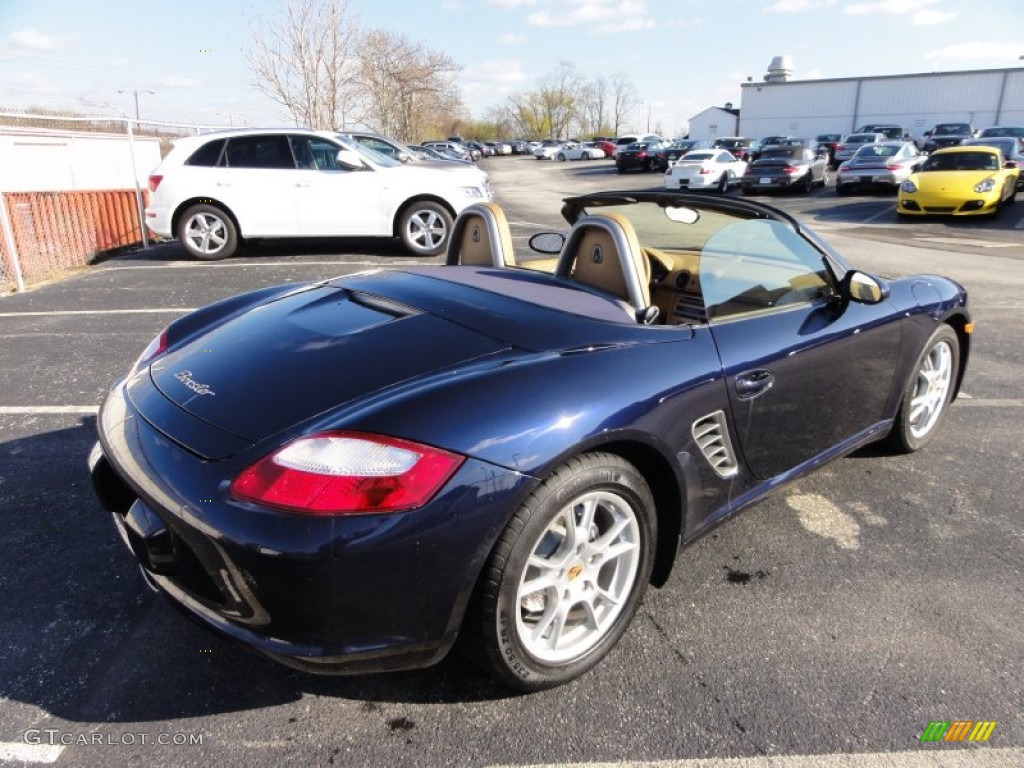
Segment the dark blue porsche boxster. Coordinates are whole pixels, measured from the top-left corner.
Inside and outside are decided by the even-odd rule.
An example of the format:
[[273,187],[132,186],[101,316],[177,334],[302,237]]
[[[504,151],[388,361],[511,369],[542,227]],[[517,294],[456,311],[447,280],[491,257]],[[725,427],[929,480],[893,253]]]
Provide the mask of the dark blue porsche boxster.
[[125,378],[114,385],[100,410],[99,441],[90,458],[95,487],[148,582],[201,622],[286,663],[311,671],[351,673],[435,664],[456,644],[510,686],[530,691],[570,681],[598,663],[625,631],[648,584],[664,584],[679,550],[766,492],[870,441],[886,439],[896,451],[913,451],[930,442],[964,375],[972,326],[963,287],[934,275],[888,281],[853,269],[822,241],[780,211],[753,202],[668,193],[605,193],[566,201],[567,234],[541,233],[531,243],[549,257],[517,262],[504,216],[494,204],[471,206],[456,221],[446,264],[373,270],[315,284],[266,289],[221,301],[177,320],[155,339]]

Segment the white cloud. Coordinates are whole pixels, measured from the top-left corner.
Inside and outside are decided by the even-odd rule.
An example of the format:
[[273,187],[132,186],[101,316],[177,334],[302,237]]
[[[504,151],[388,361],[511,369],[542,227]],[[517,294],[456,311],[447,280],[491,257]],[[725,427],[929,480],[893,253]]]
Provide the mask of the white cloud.
[[635,17],[632,18],[599,24],[591,29],[593,34],[612,34],[618,32],[631,32],[666,26],[657,22],[653,18],[647,17]]
[[489,4],[507,8],[515,8],[525,6],[531,6],[536,4],[537,0],[486,0]]
[[1008,63],[1017,61],[1023,44],[1016,42],[1008,42],[974,41],[954,45],[928,52],[924,57],[930,61],[945,60],[968,60],[1002,62]]
[[58,92],[58,87],[45,76],[40,74],[23,72],[5,78],[5,84],[8,90],[16,94],[30,96],[52,95]]
[[526,20],[528,24],[544,28],[572,26],[586,26],[595,25],[600,30],[614,24],[620,29],[646,29],[654,25],[654,20],[646,16],[647,7],[646,0],[549,0],[547,7],[528,15]]
[[443,10],[450,11],[459,10],[460,6],[458,0],[444,0],[441,6]]
[[197,79],[172,74],[163,76],[153,81],[155,85],[166,88],[193,88],[200,85],[201,81]]
[[781,14],[792,13],[801,13],[829,7],[835,5],[836,0],[779,0],[763,8],[764,12],[769,13]]
[[11,60],[27,54],[62,50],[71,38],[44,34],[33,28],[13,32],[0,41],[0,60]]
[[876,13],[883,13],[893,15],[903,15],[921,11],[924,6],[934,4],[938,0],[883,0],[879,2],[865,3],[847,6],[842,10],[849,15],[862,15]]
[[914,25],[921,26],[931,26],[941,24],[956,18],[959,14],[955,12],[946,12],[934,10],[921,10],[914,13],[911,20]]
[[44,34],[33,28],[16,31],[9,35],[5,41],[7,45],[26,51],[55,51],[63,48],[68,38]]
[[527,80],[522,68],[522,63],[518,60],[511,59],[509,60],[497,60],[482,62],[478,65],[464,69],[460,80],[464,87],[475,84],[479,86],[509,85]]
[[498,43],[505,45],[521,45],[526,43],[528,39],[526,36],[521,34],[507,33],[508,34],[503,34],[498,37]]

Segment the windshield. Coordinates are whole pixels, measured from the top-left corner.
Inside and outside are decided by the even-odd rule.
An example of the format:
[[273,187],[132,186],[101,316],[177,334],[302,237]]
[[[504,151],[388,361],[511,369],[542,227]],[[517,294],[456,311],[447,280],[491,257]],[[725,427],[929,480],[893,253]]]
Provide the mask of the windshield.
[[860,148],[856,154],[856,158],[860,159],[878,157],[889,157],[893,156],[899,151],[899,147],[887,145],[868,145]]
[[595,206],[587,206],[584,213],[619,214],[628,219],[635,229],[638,239],[644,246],[668,251],[679,250],[696,250],[702,248],[707,241],[726,226],[746,219],[748,217],[701,208],[695,222],[682,215],[674,215],[677,210],[649,202]]
[[940,124],[935,127],[932,135],[963,134],[971,133],[969,124]]
[[933,154],[924,162],[921,168],[921,172],[936,171],[994,171],[999,169],[999,156],[992,152],[956,152],[945,154]]
[[401,162],[369,148],[356,141],[350,139],[344,135],[339,134],[335,136],[346,148],[356,152],[376,166],[387,167],[397,167],[402,165]]

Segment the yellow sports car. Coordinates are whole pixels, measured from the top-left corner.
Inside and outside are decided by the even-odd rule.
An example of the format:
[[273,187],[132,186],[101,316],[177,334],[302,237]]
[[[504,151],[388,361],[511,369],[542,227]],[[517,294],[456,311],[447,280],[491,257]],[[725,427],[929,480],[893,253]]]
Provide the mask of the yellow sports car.
[[896,211],[900,216],[997,214],[1000,206],[1014,202],[1018,177],[1021,171],[1013,161],[1006,162],[998,149],[982,146],[958,146],[935,151],[925,159],[917,171],[899,186]]

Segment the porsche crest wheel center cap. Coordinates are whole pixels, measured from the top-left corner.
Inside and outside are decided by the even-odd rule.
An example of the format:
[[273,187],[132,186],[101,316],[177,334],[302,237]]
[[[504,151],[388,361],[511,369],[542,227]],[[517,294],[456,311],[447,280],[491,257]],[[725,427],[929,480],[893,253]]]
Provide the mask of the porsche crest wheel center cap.
[[570,567],[566,575],[568,583],[577,579],[584,571],[584,567],[582,563],[577,563]]

